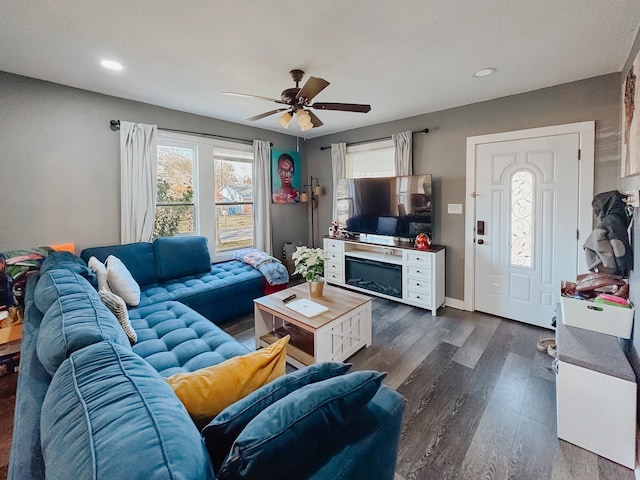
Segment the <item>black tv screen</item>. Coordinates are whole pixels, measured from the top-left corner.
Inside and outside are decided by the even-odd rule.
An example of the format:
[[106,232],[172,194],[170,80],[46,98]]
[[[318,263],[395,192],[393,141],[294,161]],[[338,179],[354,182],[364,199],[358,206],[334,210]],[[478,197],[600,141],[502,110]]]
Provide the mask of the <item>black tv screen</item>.
[[413,239],[420,233],[427,233],[431,238],[433,234],[432,215],[433,210],[432,187],[431,175],[416,175],[410,176],[375,178],[356,178],[339,180],[337,193],[338,211],[338,220],[341,227],[353,233],[377,234],[409,239]]

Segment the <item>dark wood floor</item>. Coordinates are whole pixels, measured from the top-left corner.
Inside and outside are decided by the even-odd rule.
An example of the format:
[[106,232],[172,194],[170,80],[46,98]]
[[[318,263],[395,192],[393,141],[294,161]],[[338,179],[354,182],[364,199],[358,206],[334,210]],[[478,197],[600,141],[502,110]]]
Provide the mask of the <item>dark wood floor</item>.
[[[523,480],[618,480],[635,479],[633,471],[556,438],[555,379],[551,369],[552,357],[536,349],[538,339],[553,337],[553,331],[478,313],[442,308],[435,318],[427,311],[376,298],[373,303],[373,345],[348,359],[356,369],[374,369],[388,372],[385,383],[401,392],[408,400],[400,444],[395,480],[423,479],[488,480],[506,479]],[[249,316],[226,326],[227,331],[253,349],[253,317]]]
[[[388,372],[385,383],[403,394],[408,401],[400,443],[396,480],[422,479],[445,480],[549,479],[556,480],[634,480],[633,471],[556,438],[555,381],[551,368],[552,357],[535,349],[537,340],[554,335],[551,331],[482,314],[442,307],[435,318],[427,311],[376,298],[373,304],[373,345],[348,359],[356,369],[374,369]],[[11,436],[17,374],[0,377],[0,480],[6,477]],[[249,315],[225,325],[225,330],[253,349],[253,316]]]

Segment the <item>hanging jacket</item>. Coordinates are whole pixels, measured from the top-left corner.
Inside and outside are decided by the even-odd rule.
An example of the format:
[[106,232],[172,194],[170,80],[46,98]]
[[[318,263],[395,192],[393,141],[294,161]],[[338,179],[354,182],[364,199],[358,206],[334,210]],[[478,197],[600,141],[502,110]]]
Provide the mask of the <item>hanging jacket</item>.
[[633,267],[633,253],[629,244],[628,229],[631,219],[626,210],[625,196],[617,191],[612,191],[597,194],[591,203],[595,214],[598,218],[599,222],[586,240],[584,246],[587,265],[589,270],[617,275],[626,276]]

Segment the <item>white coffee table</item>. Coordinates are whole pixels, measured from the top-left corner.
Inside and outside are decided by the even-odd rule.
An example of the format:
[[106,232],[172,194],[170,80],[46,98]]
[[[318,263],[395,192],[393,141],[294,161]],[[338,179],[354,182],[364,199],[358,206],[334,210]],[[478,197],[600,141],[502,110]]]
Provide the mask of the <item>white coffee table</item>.
[[282,300],[295,293],[298,299],[309,298],[307,284],[301,284],[254,300],[255,328],[256,348],[264,347],[287,335],[291,335],[287,350],[287,362],[298,368],[315,363],[327,361],[341,362],[347,359],[360,349],[371,345],[372,333],[371,324],[372,298],[364,295],[328,285],[324,286],[323,298],[311,300],[328,308],[328,311],[309,318],[288,308]]

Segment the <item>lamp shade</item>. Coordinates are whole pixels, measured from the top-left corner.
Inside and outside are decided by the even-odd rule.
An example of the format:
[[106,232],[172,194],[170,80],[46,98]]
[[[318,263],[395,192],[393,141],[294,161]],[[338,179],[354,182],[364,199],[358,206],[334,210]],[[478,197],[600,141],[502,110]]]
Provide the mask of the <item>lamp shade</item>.
[[302,109],[301,109],[297,111],[297,122],[303,131],[313,127],[311,120],[311,118],[309,114],[306,110]]
[[288,112],[285,112],[280,118],[279,116],[278,122],[286,129],[289,125],[293,117],[292,113]]
[[308,202],[308,194],[306,192],[302,192],[300,196],[300,201],[304,203]]

